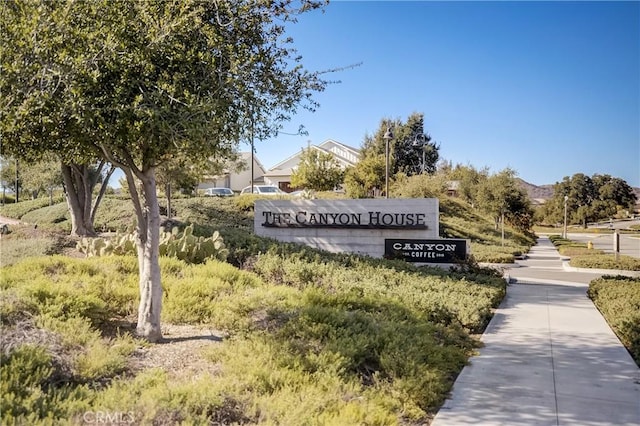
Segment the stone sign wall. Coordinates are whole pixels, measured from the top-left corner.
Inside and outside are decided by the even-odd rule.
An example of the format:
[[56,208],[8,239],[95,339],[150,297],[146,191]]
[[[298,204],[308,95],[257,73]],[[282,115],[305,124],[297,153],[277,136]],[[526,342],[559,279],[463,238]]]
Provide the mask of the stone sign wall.
[[385,239],[432,239],[439,238],[439,206],[437,197],[430,199],[377,199],[353,200],[256,200],[255,207],[254,230],[257,235],[274,238],[280,241],[300,243],[333,252],[349,252],[369,255],[375,257],[383,257],[385,253]]

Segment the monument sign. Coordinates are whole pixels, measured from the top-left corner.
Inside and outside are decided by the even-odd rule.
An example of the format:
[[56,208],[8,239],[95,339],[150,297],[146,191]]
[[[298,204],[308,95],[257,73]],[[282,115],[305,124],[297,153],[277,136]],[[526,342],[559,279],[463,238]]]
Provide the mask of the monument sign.
[[[332,252],[349,252],[368,255],[375,257],[383,257],[386,253],[385,240],[433,240],[439,238],[439,204],[437,198],[424,199],[302,200],[256,200],[255,207],[254,230],[257,235],[273,238],[285,242],[296,242]],[[432,261],[425,257],[424,262]]]

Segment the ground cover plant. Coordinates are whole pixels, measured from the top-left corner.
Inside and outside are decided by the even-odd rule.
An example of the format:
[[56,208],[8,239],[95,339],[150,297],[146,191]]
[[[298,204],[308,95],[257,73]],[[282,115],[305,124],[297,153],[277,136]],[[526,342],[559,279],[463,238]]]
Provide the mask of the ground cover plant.
[[[209,422],[225,424],[426,424],[445,398],[458,372],[479,343],[471,336],[482,331],[505,292],[505,282],[497,273],[467,265],[454,272],[428,267],[417,268],[404,262],[330,253],[254,236],[252,210],[238,198],[190,198],[174,200],[175,216],[169,223],[198,236],[209,237],[218,229],[228,250],[227,263],[213,260],[191,265],[171,257],[161,257],[164,294],[162,319],[168,341],[153,346],[132,337],[137,307],[137,262],[134,256],[104,256],[81,259],[58,256],[32,257],[2,268],[0,315],[3,322],[2,361],[3,394],[2,417],[10,423],[83,423],[83,415],[99,410],[123,415],[139,424],[199,424]],[[462,238],[478,232],[475,241],[494,242],[496,233],[482,237],[479,229],[487,222],[456,201],[473,223],[455,222]],[[129,216],[117,206],[127,201],[107,196],[113,224],[107,223],[107,230],[123,229]],[[507,241],[515,251],[526,248],[527,237],[507,232]],[[71,249],[55,243],[45,254],[62,253]],[[41,220],[55,216],[37,207],[31,211]],[[60,222],[51,224],[53,229],[62,229]],[[456,214],[453,207],[442,216]],[[28,393],[19,384],[28,383]]]
[[443,237],[452,238],[463,238],[471,240],[471,252],[474,260],[478,262],[501,263],[513,263],[515,258],[527,252],[535,242],[534,235],[517,230],[509,226],[505,226],[505,237],[503,242],[501,229],[496,229],[493,221],[485,215],[474,209],[467,203],[458,199],[445,197],[440,199],[440,232]]
[[579,255],[571,257],[569,264],[574,267],[583,268],[590,268],[615,270],[640,271],[640,259],[624,255],[620,255],[617,257],[613,254],[602,254],[598,255]]
[[[215,378],[206,373],[196,379],[174,380],[165,371],[153,369],[132,370],[140,342],[133,340],[124,328],[111,336],[122,320],[135,315],[137,287],[135,257],[113,256],[73,259],[61,256],[34,258],[3,269],[1,316],[4,328],[2,373],[5,398],[2,417],[36,424],[48,416],[57,421],[76,419],[88,410],[102,409],[130,413],[141,423],[181,421],[192,422],[208,421],[261,423],[324,422],[331,424],[388,424],[426,421],[441,404],[456,375],[476,345],[468,333],[480,331],[504,293],[505,282],[498,276],[460,272],[452,277],[403,264],[342,255],[323,254],[288,245],[252,259],[250,271],[243,271],[223,262],[210,261],[202,265],[188,265],[176,259],[162,258],[165,293],[163,322],[201,324],[225,338],[203,349],[204,371],[216,370]],[[24,371],[30,371],[40,411],[27,410],[35,395],[21,391]],[[11,338],[28,334],[42,336],[26,343]]]
[[593,268],[600,269],[621,270],[640,271],[640,259],[624,255],[605,254],[603,250],[588,248],[587,243],[577,242],[564,238],[559,235],[552,235],[548,237],[556,247],[561,255],[570,257],[570,266],[581,268]]
[[579,255],[599,255],[605,253],[601,250],[593,249],[594,248],[589,248],[587,243],[579,242],[574,241],[563,237],[559,235],[553,235],[548,236],[550,240],[554,245],[558,251],[561,255],[569,257]]
[[633,278],[617,276],[606,276],[592,281],[589,285],[588,294],[607,321],[636,362],[640,367],[640,278]]
[[8,225],[9,233],[0,236],[0,266],[7,266],[29,257],[55,254],[61,252],[66,248],[76,243],[63,232],[35,229],[33,225],[18,224],[18,225]]
[[[27,213],[50,205],[49,197],[42,197],[31,200],[20,201],[19,203],[8,203],[0,206],[0,216],[2,216],[16,219],[20,219]],[[56,196],[54,199],[54,204],[58,204],[63,201],[61,196]]]

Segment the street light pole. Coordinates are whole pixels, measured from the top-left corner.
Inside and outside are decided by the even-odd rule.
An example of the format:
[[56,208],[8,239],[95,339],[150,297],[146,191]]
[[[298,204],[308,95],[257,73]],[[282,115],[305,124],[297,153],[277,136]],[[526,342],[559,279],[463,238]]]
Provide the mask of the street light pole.
[[417,148],[418,147],[421,149],[422,153],[421,174],[424,174],[425,170],[425,147],[427,143],[427,139],[425,135],[426,134],[419,134],[415,135],[414,140],[412,145]]
[[504,247],[504,240],[505,236],[504,227],[504,207],[501,211],[501,246]]
[[250,178],[251,186],[251,194],[255,193],[254,192],[254,118],[252,113],[251,118],[251,135],[250,133],[251,141],[251,174],[251,180]]
[[18,160],[16,157],[15,162],[15,201],[13,202],[18,203],[19,201],[19,188],[20,184],[19,179],[19,173]]
[[393,137],[393,133],[390,127],[388,127],[383,137],[386,143],[385,148],[385,167],[386,165],[385,172],[385,198],[389,199],[389,144]]
[[566,239],[567,237],[567,202],[569,197],[566,194],[564,197],[564,219],[563,234],[563,238]]

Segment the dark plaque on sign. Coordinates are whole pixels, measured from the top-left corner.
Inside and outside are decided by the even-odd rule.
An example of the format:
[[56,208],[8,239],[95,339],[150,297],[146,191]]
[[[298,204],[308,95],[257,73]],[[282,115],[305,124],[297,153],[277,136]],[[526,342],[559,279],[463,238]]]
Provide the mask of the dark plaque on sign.
[[435,239],[429,240],[407,239],[385,239],[385,258],[403,259],[408,262],[433,263],[458,263],[467,259],[467,241],[463,239]]

